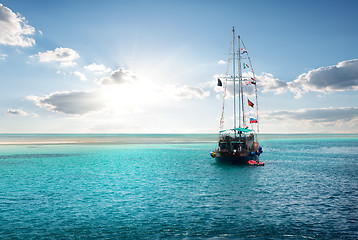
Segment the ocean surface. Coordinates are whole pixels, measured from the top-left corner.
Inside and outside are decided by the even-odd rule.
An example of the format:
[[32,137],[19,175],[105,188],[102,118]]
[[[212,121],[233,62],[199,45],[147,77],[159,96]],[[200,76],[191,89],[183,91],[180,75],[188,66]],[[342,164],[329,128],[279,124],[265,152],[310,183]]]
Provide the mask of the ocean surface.
[[208,134],[181,135],[131,134],[116,135],[84,134],[0,134],[0,239],[7,239],[358,239],[358,135],[260,135],[260,144],[265,152],[259,157],[266,165],[262,167],[219,165],[210,157],[209,152],[215,149],[217,136]]

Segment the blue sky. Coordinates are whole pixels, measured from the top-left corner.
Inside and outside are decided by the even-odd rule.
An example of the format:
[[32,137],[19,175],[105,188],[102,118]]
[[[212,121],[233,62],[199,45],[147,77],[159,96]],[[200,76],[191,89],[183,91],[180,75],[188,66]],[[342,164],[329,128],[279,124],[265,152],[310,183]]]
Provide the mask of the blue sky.
[[[217,75],[225,73],[226,65],[217,63],[221,60],[227,61],[232,27],[242,36],[253,63],[258,84],[260,113],[259,118],[261,133],[358,133],[358,60],[357,1],[131,1],[9,1],[0,1],[0,83],[0,133],[38,132],[48,133],[214,133],[218,131],[222,103],[220,90],[215,85]],[[228,115],[226,123],[230,125],[231,119]]]

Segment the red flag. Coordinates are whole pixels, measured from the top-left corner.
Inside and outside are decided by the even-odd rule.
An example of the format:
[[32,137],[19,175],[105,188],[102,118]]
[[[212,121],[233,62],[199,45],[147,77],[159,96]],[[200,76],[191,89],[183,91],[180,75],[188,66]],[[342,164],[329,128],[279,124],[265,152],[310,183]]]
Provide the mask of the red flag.
[[252,107],[253,109],[254,107],[254,103],[252,102],[248,99],[248,106]]

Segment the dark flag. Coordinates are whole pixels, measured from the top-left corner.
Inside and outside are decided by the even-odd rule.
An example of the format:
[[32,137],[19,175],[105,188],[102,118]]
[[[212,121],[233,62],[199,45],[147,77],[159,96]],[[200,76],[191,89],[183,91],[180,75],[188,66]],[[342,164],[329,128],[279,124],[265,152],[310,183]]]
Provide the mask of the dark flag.
[[251,81],[252,79],[251,83],[255,85],[256,85],[256,80],[255,79],[251,77]]
[[220,79],[218,77],[218,81],[217,86],[222,86],[222,83]]

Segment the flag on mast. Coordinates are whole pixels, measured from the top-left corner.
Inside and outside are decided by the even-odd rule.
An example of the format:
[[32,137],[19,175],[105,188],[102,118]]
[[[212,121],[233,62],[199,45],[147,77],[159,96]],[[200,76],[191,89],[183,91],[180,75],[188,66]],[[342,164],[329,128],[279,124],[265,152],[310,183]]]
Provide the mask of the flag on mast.
[[218,81],[217,86],[222,86],[222,82],[218,77]]
[[250,123],[257,123],[258,122],[257,119],[253,118],[250,118]]
[[254,103],[252,102],[248,99],[248,106],[252,107],[253,109],[254,107]]
[[254,77],[253,79],[251,76],[251,81],[252,79],[251,84],[256,85],[256,81]]

